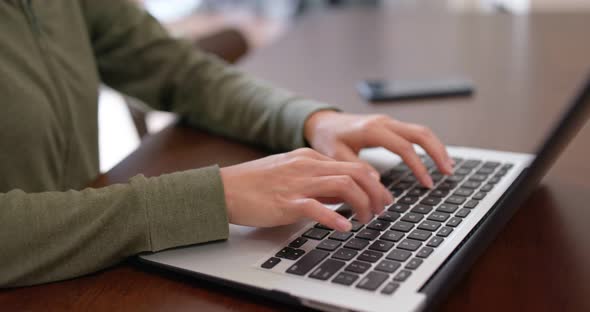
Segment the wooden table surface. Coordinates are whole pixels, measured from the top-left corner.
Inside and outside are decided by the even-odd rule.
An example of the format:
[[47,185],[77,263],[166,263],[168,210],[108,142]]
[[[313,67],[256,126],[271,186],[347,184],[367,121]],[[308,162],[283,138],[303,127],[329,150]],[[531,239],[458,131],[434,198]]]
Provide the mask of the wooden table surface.
[[[347,111],[367,113],[385,113],[400,119],[429,125],[449,144],[474,146],[526,152],[531,152],[590,69],[590,15],[566,14],[520,16],[500,15],[460,15],[446,12],[440,8],[418,11],[410,6],[392,10],[359,9],[335,11],[309,16],[278,43],[254,55],[242,65],[244,70],[302,94],[338,105]],[[590,178],[590,144],[590,127],[586,126],[566,150],[538,188],[450,295],[440,308],[447,311],[590,311]],[[114,268],[73,280],[0,292],[0,311],[42,310],[47,311],[85,310],[134,311],[280,311],[297,309],[244,293],[141,265],[131,260]],[[222,166],[254,159],[265,155],[263,151],[192,129],[176,126],[146,139],[138,150],[92,185],[99,186],[122,182],[139,172],[150,176],[217,163]],[[406,78],[442,77],[458,75],[474,80],[477,89],[474,97],[368,105],[357,96],[353,87],[358,80],[371,77]]]

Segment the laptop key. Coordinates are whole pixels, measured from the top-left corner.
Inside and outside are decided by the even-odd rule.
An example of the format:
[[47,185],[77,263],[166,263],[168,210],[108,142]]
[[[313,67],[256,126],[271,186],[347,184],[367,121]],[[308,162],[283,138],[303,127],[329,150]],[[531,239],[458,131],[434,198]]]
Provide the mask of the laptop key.
[[480,190],[482,192],[488,192],[492,190],[494,186],[493,184],[487,184],[483,186]]
[[480,182],[485,181],[488,177],[487,175],[479,174],[474,174],[469,177],[470,182],[471,181],[475,181]]
[[326,239],[316,246],[316,248],[329,251],[333,251],[340,247],[341,243],[342,242],[330,239]]
[[425,198],[424,198],[420,203],[424,205],[434,206],[440,203],[441,199],[442,198],[437,197],[429,196]]
[[352,262],[343,270],[356,273],[363,274],[371,267],[371,264],[364,262],[355,260],[355,261]]
[[281,250],[275,254],[276,257],[283,258],[291,260],[296,260],[304,254],[305,252],[304,250],[292,248],[290,247],[286,247]]
[[404,193],[404,190],[399,188],[397,188],[393,187],[395,188],[390,188],[390,191],[394,197],[398,197]]
[[371,291],[375,291],[384,281],[388,279],[389,275],[385,273],[373,271],[371,271],[363,278],[361,280],[357,285],[356,287],[359,288]]
[[480,200],[484,199],[487,194],[484,192],[479,192],[475,194],[472,198],[476,200]]
[[388,211],[400,213],[403,213],[407,211],[410,207],[409,205],[400,203],[394,203],[388,210]]
[[375,271],[376,270],[388,273],[392,273],[396,271],[401,265],[401,263],[394,261],[387,260],[383,260],[375,267]]
[[382,252],[386,252],[390,250],[394,245],[394,243],[389,241],[380,240],[376,240],[369,248],[371,250],[373,250]]
[[[455,212],[458,208],[458,205],[455,204],[443,203],[437,207],[436,211],[441,212],[447,213],[451,213]],[[449,197],[450,198],[454,196]]]
[[482,167],[482,168],[476,171],[476,174],[488,175],[494,172],[495,170],[494,168],[490,168]]
[[448,195],[449,191],[447,190],[437,189],[433,189],[429,194],[430,196],[442,198]]
[[495,168],[499,166],[501,164],[498,162],[492,161],[488,161],[484,163],[482,167],[487,168]]
[[383,253],[370,250],[365,250],[356,258],[359,260],[365,261],[367,262],[374,263],[378,261],[383,255]]
[[474,190],[473,189],[465,188],[458,188],[453,194],[453,195],[462,196],[468,197],[469,196],[473,193]]
[[445,226],[438,231],[436,235],[438,236],[445,237],[446,237],[452,233],[453,229],[453,228]]
[[379,216],[378,217],[379,220],[387,221],[388,222],[392,222],[396,220],[400,217],[400,213],[391,211],[385,211]]
[[357,251],[351,249],[345,248],[339,248],[332,256],[332,258],[348,261],[346,260],[350,260],[355,257],[358,253]]
[[438,236],[434,236],[428,243],[427,246],[432,247],[438,247],[444,240],[444,238]]
[[470,208],[470,209],[474,208],[478,205],[479,201],[475,200],[470,200],[463,206],[466,208]]
[[438,189],[444,191],[448,191],[454,189],[457,185],[457,183],[448,181],[444,181],[438,185],[437,188]]
[[295,248],[299,248],[305,244],[305,243],[309,240],[303,237],[299,237],[292,241],[289,245],[289,247]]
[[472,181],[466,181],[460,186],[463,188],[472,189],[476,189],[480,187],[481,183],[482,182]]
[[395,230],[403,232],[408,232],[412,229],[414,225],[412,223],[401,221],[397,221],[399,222],[394,223],[392,227],[390,228],[393,230]]
[[404,249],[410,251],[414,251],[418,249],[421,245],[421,242],[416,240],[410,239],[404,239],[398,246],[398,248]]
[[390,230],[391,231],[386,231],[380,238],[381,240],[385,240],[393,242],[398,242],[402,237],[403,239],[404,233],[396,231]]
[[316,249],[310,251],[289,268],[286,272],[291,274],[300,275],[305,275],[325,258],[329,255],[329,252],[324,251]]
[[469,174],[472,170],[471,168],[459,168],[455,170],[454,173],[460,175],[465,175]]
[[410,260],[404,268],[414,270],[417,269],[423,262],[424,261],[418,258],[414,258]]
[[439,222],[427,220],[423,222],[418,226],[418,229],[425,230],[433,232],[437,230],[441,225],[441,223]]
[[382,288],[381,293],[386,295],[390,295],[394,293],[399,287],[399,283],[395,283],[392,282],[388,283]]
[[368,229],[372,229],[374,230],[381,231],[385,230],[390,226],[390,222],[385,221],[377,219],[373,221],[369,224],[367,226]]
[[412,208],[411,212],[415,213],[426,214],[427,214],[433,209],[432,206],[421,204],[419,204]]
[[364,229],[357,233],[356,238],[360,238],[369,240],[373,240],[379,236],[380,234],[380,232],[375,230],[368,229]]
[[317,228],[326,230],[330,230],[331,231],[332,229],[322,224],[318,223],[316,223],[314,227]]
[[421,241],[426,241],[432,234],[431,232],[418,229],[416,229],[409,234],[408,237],[409,238]]
[[501,168],[503,170],[507,170],[511,169],[514,165],[510,163],[508,163],[504,164]]
[[261,267],[267,269],[271,269],[275,266],[280,262],[281,262],[281,259],[276,257],[271,257],[266,261],[263,263],[262,263]]
[[476,160],[470,159],[472,160],[467,160],[463,163],[462,163],[461,167],[468,168],[474,168],[478,166],[481,162],[482,161]]
[[304,237],[316,240],[320,240],[326,237],[330,232],[331,231],[317,228],[311,228],[303,235]]
[[345,244],[344,247],[356,250],[361,250],[365,248],[370,242],[364,239],[354,238],[353,238]]
[[447,181],[455,183],[461,182],[465,177],[464,175],[453,175],[449,177],[444,181]]
[[453,204],[456,205],[460,205],[464,203],[466,199],[466,197],[453,195],[451,196],[449,196],[445,201],[445,203]]
[[394,281],[401,282],[405,281],[411,274],[411,271],[407,270],[401,270],[393,279]]
[[487,182],[491,184],[496,184],[500,181],[500,177],[493,177]]
[[462,208],[455,214],[456,217],[465,218],[468,214],[469,216],[469,214],[471,210],[470,210],[466,208]]
[[393,260],[397,261],[402,262],[406,261],[411,255],[412,253],[408,251],[400,249],[393,249],[386,257],[386,259]]
[[419,197],[413,196],[404,196],[398,201],[401,203],[409,205],[416,203]]
[[351,221],[352,227],[351,232],[358,232],[364,225],[361,223],[355,220],[353,220]]
[[418,257],[422,258],[426,258],[432,253],[434,249],[430,247],[424,247],[420,249],[420,251],[415,255]]
[[328,237],[331,239],[341,241],[347,241],[353,234],[350,232],[343,232],[335,231]]
[[410,212],[404,215],[401,220],[404,221],[413,223],[417,223],[423,219],[424,215]]
[[427,192],[429,191],[429,189],[424,187],[416,187],[414,188],[408,192],[408,195],[413,196],[421,197],[423,195]]
[[358,275],[350,273],[345,272],[341,272],[331,281],[334,283],[340,284],[342,285],[349,286],[353,284],[359,277]]
[[429,215],[427,219],[430,220],[439,222],[443,222],[447,220],[449,218],[450,214],[448,213],[436,211],[435,211]]
[[457,217],[452,217],[446,224],[447,226],[454,227],[458,226],[462,221],[462,219]]
[[345,265],[345,262],[340,261],[332,259],[327,259],[310,274],[309,277],[316,279],[322,280],[326,280],[333,276],[337,271]]

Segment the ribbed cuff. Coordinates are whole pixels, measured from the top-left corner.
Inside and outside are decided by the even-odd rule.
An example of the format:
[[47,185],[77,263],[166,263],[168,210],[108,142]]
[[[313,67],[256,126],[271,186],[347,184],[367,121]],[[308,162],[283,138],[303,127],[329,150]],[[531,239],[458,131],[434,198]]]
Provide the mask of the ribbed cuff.
[[303,99],[299,99],[293,101],[286,105],[283,112],[281,121],[287,128],[292,129],[290,136],[286,143],[288,143],[287,149],[295,149],[308,146],[304,136],[304,127],[307,120],[313,113],[324,110],[341,111],[337,107],[313,100]]
[[218,165],[204,168],[163,175],[159,177],[147,178],[141,175],[133,178],[130,183],[140,192],[146,214],[151,251],[157,251],[169,248],[217,240],[227,239],[229,234],[228,220],[227,216],[223,186]]

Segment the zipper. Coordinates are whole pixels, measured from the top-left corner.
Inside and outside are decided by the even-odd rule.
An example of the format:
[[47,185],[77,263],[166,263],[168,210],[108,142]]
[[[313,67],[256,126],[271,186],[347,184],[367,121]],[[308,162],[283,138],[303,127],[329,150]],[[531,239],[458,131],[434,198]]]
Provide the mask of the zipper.
[[[30,25],[40,50],[42,59],[50,78],[56,91],[57,101],[66,101],[66,97],[58,79],[58,73],[53,67],[48,58],[49,53],[49,49],[43,39],[43,33],[38,18],[33,9],[32,0],[20,0],[21,6]],[[65,185],[66,175],[66,165],[69,161],[70,147],[71,141],[66,134],[71,132],[72,123],[67,121],[68,117],[71,119],[72,114],[68,104],[64,102],[65,116],[66,120],[63,121],[63,133],[62,138],[64,143],[63,162],[60,162],[62,167],[60,173],[58,185],[63,189]],[[59,105],[58,103],[54,103],[55,107]]]

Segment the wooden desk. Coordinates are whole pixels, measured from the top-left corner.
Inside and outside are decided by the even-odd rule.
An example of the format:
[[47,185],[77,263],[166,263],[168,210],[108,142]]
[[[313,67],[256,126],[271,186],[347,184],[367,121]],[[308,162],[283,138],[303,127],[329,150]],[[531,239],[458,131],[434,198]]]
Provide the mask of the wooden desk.
[[[244,65],[243,69],[303,94],[337,104],[351,112],[386,113],[401,119],[428,124],[448,143],[530,152],[588,71],[590,62],[589,15],[542,15],[526,17],[514,17],[506,15],[464,16],[428,11],[418,14],[410,9],[394,11],[363,10],[341,11],[309,17],[280,42],[254,56]],[[441,307],[444,311],[590,311],[590,249],[588,225],[590,218],[590,163],[586,160],[590,154],[590,127],[587,126],[566,151],[542,183]],[[203,311],[285,311],[285,306],[250,295],[131,263],[125,264],[85,277],[63,282],[1,292],[0,310],[18,310]],[[138,173],[152,175],[217,163],[223,166],[264,156],[262,151],[187,128],[175,127],[146,139],[137,151],[94,184],[98,186],[124,181]],[[375,105],[363,103],[353,89],[354,83],[364,77],[409,77],[442,76],[461,73],[473,79],[477,86],[477,94],[471,98]]]

